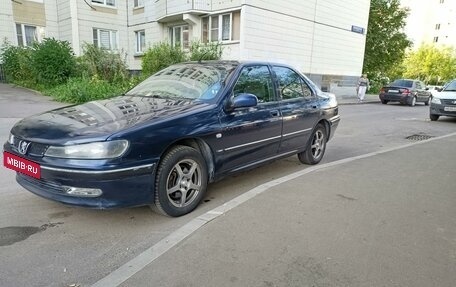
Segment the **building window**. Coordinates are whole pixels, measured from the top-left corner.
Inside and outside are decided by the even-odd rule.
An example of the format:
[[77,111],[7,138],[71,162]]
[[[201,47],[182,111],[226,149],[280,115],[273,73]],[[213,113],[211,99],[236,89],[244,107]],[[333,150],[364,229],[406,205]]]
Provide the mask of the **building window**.
[[202,18],[202,42],[207,43],[207,42],[216,41],[222,42],[235,40],[239,40],[240,12],[234,12],[232,13],[211,16]]
[[134,8],[144,7],[144,0],[134,0]]
[[143,53],[145,50],[146,45],[145,38],[145,31],[143,30],[139,31],[136,31],[135,33],[136,45],[136,53]]
[[115,7],[115,0],[92,0],[92,3],[95,3],[107,6]]
[[95,46],[109,50],[113,50],[111,51],[117,50],[118,44],[117,33],[118,32],[114,30],[96,29],[94,27],[93,32],[93,42]]
[[438,36],[434,37],[433,42],[436,43],[438,42],[438,37],[436,37]]
[[22,24],[16,24],[16,29],[17,41],[19,46],[32,46],[34,42],[41,42],[42,38],[44,38],[44,29],[43,27],[39,27]]
[[440,28],[440,24],[436,24],[435,26],[435,30],[439,30]]
[[190,33],[189,25],[180,25],[182,26],[178,26],[170,27],[170,29],[169,29],[171,45],[180,47],[183,49],[189,49],[190,45],[190,39],[189,41]]

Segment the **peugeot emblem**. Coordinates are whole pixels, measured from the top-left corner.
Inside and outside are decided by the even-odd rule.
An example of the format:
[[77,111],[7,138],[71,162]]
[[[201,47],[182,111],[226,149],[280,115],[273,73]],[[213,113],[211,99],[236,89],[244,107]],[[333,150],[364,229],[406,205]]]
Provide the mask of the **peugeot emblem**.
[[30,144],[30,142],[25,141],[21,140],[18,145],[18,149],[19,153],[23,154],[24,155],[26,154],[28,147]]

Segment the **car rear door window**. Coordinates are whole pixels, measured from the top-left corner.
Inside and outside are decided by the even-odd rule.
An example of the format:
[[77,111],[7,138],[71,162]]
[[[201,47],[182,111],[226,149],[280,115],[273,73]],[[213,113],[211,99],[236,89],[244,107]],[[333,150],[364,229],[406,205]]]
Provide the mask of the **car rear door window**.
[[278,80],[280,93],[283,100],[293,99],[300,98],[308,98],[312,97],[312,91],[303,80],[300,75],[291,69],[286,67],[274,66],[273,70]]

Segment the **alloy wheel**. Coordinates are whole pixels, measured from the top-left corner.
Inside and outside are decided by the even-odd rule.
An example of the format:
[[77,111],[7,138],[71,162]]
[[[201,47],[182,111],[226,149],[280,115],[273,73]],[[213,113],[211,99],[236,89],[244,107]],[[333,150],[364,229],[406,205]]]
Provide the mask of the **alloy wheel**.
[[184,207],[191,204],[197,197],[202,187],[202,175],[200,167],[197,162],[191,159],[185,159],[178,162],[171,170],[168,176],[166,184],[166,189],[168,198],[171,204],[177,207]]

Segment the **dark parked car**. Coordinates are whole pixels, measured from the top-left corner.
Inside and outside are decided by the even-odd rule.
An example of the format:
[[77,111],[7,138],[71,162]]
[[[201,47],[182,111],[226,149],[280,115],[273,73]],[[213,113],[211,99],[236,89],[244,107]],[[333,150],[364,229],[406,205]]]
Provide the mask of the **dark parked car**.
[[431,97],[431,93],[424,83],[418,80],[402,79],[398,79],[390,84],[382,88],[379,95],[382,104],[386,104],[389,102],[399,102],[405,105],[414,106],[418,102],[422,102],[426,105],[429,105]]
[[445,116],[456,117],[456,79],[445,85],[445,87],[439,92],[434,94],[431,101],[430,110],[430,117],[431,121],[437,121],[440,116]]
[[208,184],[230,174],[246,170],[277,159],[297,154],[300,161],[307,164],[317,164],[323,157],[327,142],[332,136],[339,122],[338,107],[334,95],[324,93],[306,77],[290,67],[280,64],[221,61],[199,63],[188,63],[173,65],[153,75],[122,96],[58,109],[23,119],[12,128],[9,139],[4,145],[4,166],[17,171],[17,182],[28,190],[45,198],[72,205],[94,208],[105,208],[144,205],[149,204],[158,212],[171,216],[180,216],[193,210],[203,198]]

